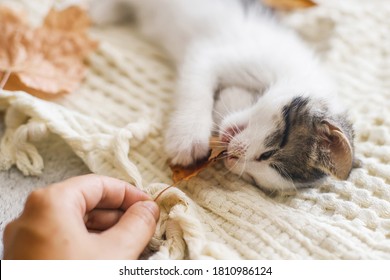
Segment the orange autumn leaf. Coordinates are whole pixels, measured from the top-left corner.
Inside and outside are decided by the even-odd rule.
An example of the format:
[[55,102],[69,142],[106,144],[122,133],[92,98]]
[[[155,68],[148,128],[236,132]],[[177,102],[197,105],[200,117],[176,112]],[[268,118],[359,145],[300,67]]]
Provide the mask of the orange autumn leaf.
[[52,9],[45,18],[43,25],[48,28],[60,30],[67,32],[71,31],[76,32],[84,33],[90,27],[91,23],[90,17],[88,15],[85,11],[76,6],[71,6],[64,10],[57,11]]
[[207,160],[199,162],[191,166],[185,167],[178,165],[171,165],[170,167],[172,171],[172,179],[174,183],[179,182],[183,180],[189,180],[197,175],[206,168],[217,161],[223,158],[225,154],[226,148],[219,146],[219,142],[215,136],[210,139],[210,145],[211,151],[210,155]]
[[17,25],[28,27],[28,24],[26,20],[28,16],[26,15],[24,11],[18,11],[10,9],[4,6],[0,6],[0,11],[2,22],[12,23],[15,24],[19,24]]
[[[22,15],[6,7],[0,7],[0,41],[0,80],[4,81],[0,85],[8,90],[23,90],[39,97],[49,98],[59,94],[71,92],[77,89],[85,75],[85,70],[84,60],[89,53],[97,48],[97,44],[86,35],[89,24],[86,12],[76,7],[71,7],[59,12],[51,10],[46,17],[42,26],[35,28],[30,27],[24,20]],[[65,26],[68,21],[68,27]]]
[[287,10],[303,8],[307,8],[312,7],[316,5],[316,3],[310,0],[260,0],[264,3],[263,4],[271,8],[283,10]]

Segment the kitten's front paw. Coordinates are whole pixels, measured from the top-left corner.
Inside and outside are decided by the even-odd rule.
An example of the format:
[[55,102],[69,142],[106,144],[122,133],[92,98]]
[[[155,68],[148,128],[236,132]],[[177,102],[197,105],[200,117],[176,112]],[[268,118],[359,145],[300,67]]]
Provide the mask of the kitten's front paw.
[[171,161],[171,164],[176,165],[188,166],[195,163],[195,162],[204,158],[208,156],[209,152],[209,136],[208,134],[203,137],[195,136],[193,134],[194,132],[183,135],[184,134],[179,135],[176,130],[171,132],[173,133],[168,133],[166,140],[165,147]]

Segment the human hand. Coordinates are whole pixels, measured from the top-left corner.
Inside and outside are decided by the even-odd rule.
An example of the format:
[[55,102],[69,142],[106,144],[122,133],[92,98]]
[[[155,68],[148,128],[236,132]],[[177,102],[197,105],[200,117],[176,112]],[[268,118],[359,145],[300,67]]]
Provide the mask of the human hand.
[[150,240],[154,232],[159,215],[158,206],[152,201],[148,195],[125,182],[112,178],[95,175],[84,175],[86,176],[75,177],[32,192],[27,199],[24,210],[20,217],[7,225],[4,232],[4,259],[137,259]]

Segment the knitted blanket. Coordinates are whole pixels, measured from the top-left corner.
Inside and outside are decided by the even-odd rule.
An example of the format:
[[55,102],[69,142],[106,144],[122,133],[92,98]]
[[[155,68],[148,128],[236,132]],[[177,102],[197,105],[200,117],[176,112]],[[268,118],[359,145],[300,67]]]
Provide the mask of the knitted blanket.
[[[151,259],[353,259],[390,259],[390,8],[385,2],[346,0],[341,1],[322,1],[316,8],[282,14],[282,21],[295,30],[317,51],[324,64],[339,83],[341,99],[349,108],[356,132],[356,155],[362,162],[362,167],[353,170],[347,181],[328,180],[321,187],[304,189],[290,195],[279,194],[270,196],[227,171],[221,164],[208,168],[196,177],[164,192],[157,201],[160,205],[161,213],[156,232],[148,247],[147,257]],[[1,135],[0,154],[0,169],[6,170],[15,165],[25,176],[40,176],[45,167],[39,147],[49,143],[53,134],[63,142],[57,148],[77,155],[92,172],[124,179],[154,196],[172,183],[171,174],[162,145],[166,122],[172,107],[175,73],[164,53],[156,47],[148,43],[131,27],[116,26],[93,29],[92,34],[101,41],[98,51],[90,57],[87,77],[79,90],[50,102],[41,100],[22,92],[0,91],[0,111],[4,112],[5,132]],[[0,221],[4,222],[9,207],[2,202]],[[64,161],[61,170],[66,169],[70,162]],[[16,199],[5,203],[22,203]],[[52,159],[58,155],[53,150]]]

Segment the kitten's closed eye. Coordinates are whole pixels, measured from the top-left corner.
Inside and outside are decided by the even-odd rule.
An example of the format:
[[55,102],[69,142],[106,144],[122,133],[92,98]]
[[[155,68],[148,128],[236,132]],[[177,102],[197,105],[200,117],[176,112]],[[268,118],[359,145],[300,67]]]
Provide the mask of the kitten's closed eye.
[[267,160],[274,155],[277,151],[278,150],[272,150],[265,152],[259,156],[256,160],[259,161],[263,161]]

